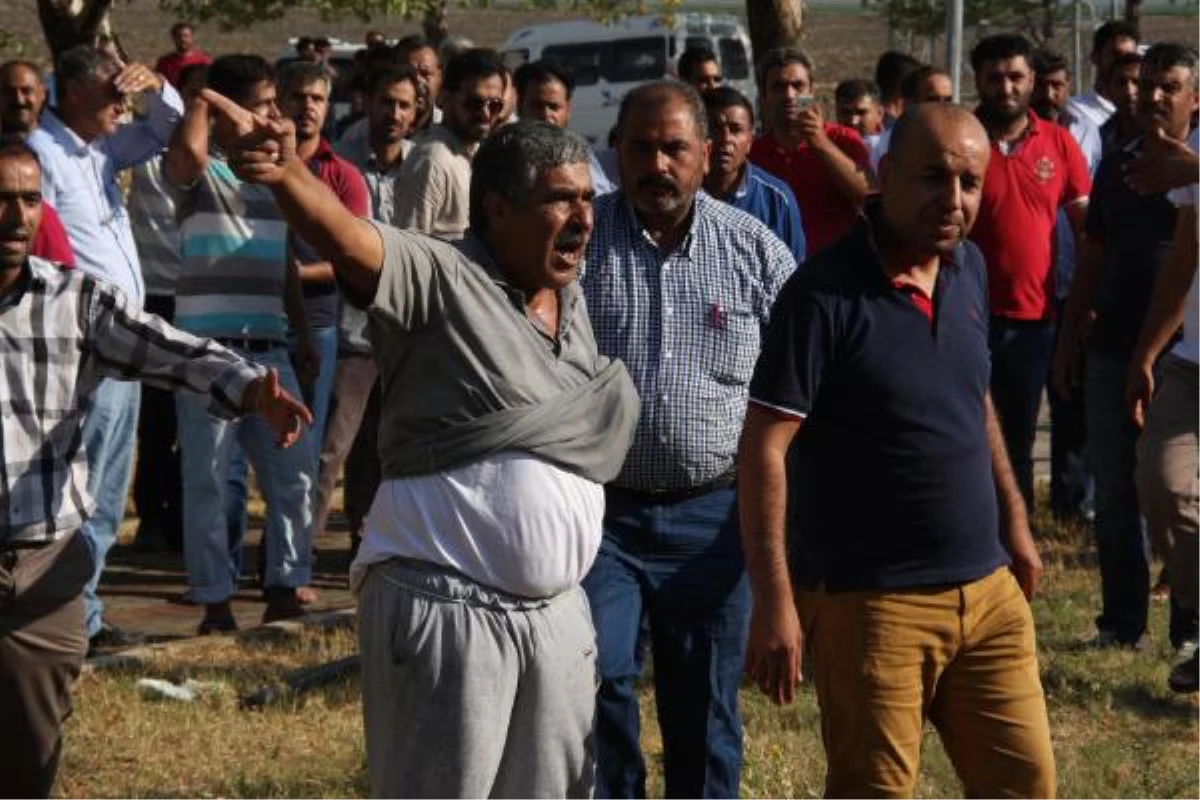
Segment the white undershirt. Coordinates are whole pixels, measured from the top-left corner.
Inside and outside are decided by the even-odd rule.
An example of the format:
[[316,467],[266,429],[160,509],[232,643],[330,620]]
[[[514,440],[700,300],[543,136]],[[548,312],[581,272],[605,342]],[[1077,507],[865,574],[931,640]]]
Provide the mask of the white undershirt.
[[350,571],[351,584],[357,593],[369,565],[395,557],[415,559],[454,569],[477,582],[515,595],[534,598],[549,597],[579,584],[593,563],[600,544],[604,506],[603,486],[526,453],[501,453],[469,465],[426,476],[386,480],[381,484],[366,522],[362,544]]

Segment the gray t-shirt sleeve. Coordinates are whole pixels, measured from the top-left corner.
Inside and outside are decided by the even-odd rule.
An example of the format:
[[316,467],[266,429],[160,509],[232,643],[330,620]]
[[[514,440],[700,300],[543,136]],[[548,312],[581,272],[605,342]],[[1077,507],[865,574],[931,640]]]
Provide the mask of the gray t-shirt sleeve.
[[372,316],[382,316],[405,331],[423,327],[439,313],[441,293],[447,284],[451,283],[459,267],[459,254],[452,246],[423,234],[373,222],[382,239],[384,255],[379,284],[369,310]]

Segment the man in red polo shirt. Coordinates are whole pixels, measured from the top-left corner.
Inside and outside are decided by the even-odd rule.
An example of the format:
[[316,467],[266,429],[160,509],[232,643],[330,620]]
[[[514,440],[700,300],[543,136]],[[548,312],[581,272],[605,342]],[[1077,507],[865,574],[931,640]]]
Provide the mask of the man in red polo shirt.
[[980,103],[976,111],[991,140],[992,155],[987,169],[979,215],[971,237],[986,258],[990,303],[991,391],[1017,481],[1029,507],[1033,507],[1032,453],[1040,401],[1055,342],[1054,231],[1058,210],[1064,207],[1077,236],[1085,219],[1090,180],[1084,156],[1070,133],[1063,127],[1040,120],[1029,108],[1035,80],[1031,64],[1032,45],[1022,35],[1000,34],[979,41],[971,55]]
[[192,25],[186,22],[177,22],[170,28],[170,34],[174,44],[174,50],[160,57],[156,63],[155,70],[174,86],[179,89],[181,72],[187,67],[194,64],[208,65],[212,60],[210,56],[195,45]]
[[786,47],[768,51],[758,63],[757,76],[767,132],[753,144],[750,154],[751,162],[786,182],[797,198],[810,256],[838,239],[850,229],[868,192],[869,151],[859,134],[852,129],[825,121],[820,107],[813,99],[812,62],[802,49]]

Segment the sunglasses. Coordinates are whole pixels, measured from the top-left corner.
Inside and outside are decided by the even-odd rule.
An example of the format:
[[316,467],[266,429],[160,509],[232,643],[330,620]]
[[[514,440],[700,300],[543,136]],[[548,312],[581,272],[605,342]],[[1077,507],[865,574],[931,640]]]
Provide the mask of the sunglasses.
[[485,111],[491,116],[498,115],[503,109],[505,104],[503,98],[487,98],[479,96],[470,96],[462,98],[461,102],[469,112],[476,112]]

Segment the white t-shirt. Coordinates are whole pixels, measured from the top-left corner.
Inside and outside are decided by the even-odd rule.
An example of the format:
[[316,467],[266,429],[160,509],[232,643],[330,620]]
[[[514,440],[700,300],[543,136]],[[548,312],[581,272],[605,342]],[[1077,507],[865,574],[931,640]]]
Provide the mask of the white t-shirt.
[[538,598],[553,596],[580,583],[592,564],[600,546],[604,505],[603,486],[529,454],[509,452],[444,472],[411,478],[385,480],[379,488],[367,520],[360,549],[350,571],[351,586],[357,593],[369,565],[395,557],[414,559],[454,569],[476,582],[521,597]]
[[[1195,273],[1189,291],[1185,313],[1182,339],[1171,350],[1171,354],[1194,363],[1200,363],[1200,288]],[[1200,184],[1194,184],[1171,191],[1168,196],[1174,204],[1181,207],[1189,206],[1194,209],[1200,206]],[[1189,147],[1196,152],[1200,152],[1200,128],[1193,130],[1188,140]]]

